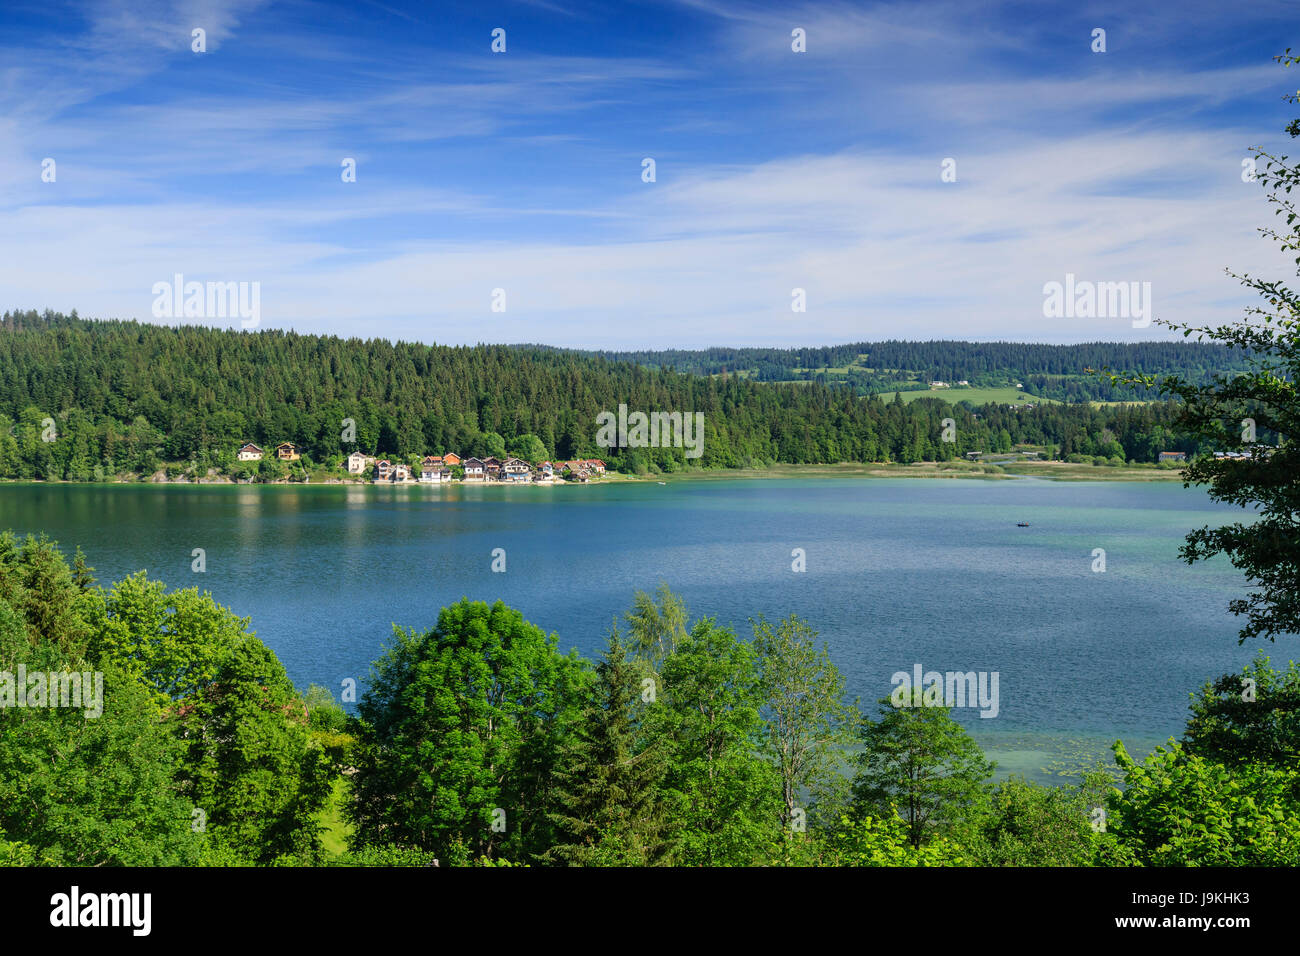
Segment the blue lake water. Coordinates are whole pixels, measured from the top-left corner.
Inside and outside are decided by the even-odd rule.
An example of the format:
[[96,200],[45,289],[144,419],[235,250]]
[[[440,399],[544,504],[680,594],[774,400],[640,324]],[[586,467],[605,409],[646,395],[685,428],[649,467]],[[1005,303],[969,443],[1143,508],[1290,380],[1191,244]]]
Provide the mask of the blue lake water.
[[[581,487],[491,487],[15,485],[0,487],[0,528],[47,533],[67,548],[82,547],[102,584],[142,568],[176,588],[198,585],[241,616],[276,651],[297,684],[322,683],[337,692],[347,676],[365,685],[369,664],[391,639],[392,623],[420,628],[434,624],[439,608],[461,597],[504,601],[587,657],[598,654],[612,621],[629,607],[635,589],[652,590],[662,580],[684,597],[693,615],[710,614],[747,637],[749,617],[799,614],[816,628],[863,705],[888,694],[899,670],[998,671],[1000,713],[982,720],[974,709],[954,712],[1005,769],[1042,777],[1082,754],[1099,754],[1117,737],[1144,751],[1183,729],[1189,694],[1209,678],[1242,668],[1254,650],[1236,645],[1237,622],[1225,609],[1245,581],[1225,560],[1189,566],[1176,557],[1186,531],[1243,515],[1177,483],[822,478],[605,484]],[[495,548],[506,550],[506,573],[490,570]],[[206,552],[206,573],[190,570],[195,547]],[[806,572],[791,571],[794,548],[806,553]],[[1096,548],[1105,549],[1106,571],[1093,571]],[[1285,646],[1264,645],[1280,661]]]

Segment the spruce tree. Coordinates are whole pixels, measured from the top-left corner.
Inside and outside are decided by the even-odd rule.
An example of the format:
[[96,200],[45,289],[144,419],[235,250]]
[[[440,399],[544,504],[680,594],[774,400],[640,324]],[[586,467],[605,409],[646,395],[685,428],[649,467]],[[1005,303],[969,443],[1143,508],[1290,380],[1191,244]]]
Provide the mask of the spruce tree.
[[641,866],[671,863],[671,847],[665,833],[666,812],[662,784],[668,767],[659,742],[641,740],[639,711],[644,677],[649,673],[641,662],[631,658],[615,627],[611,633],[607,649],[597,666],[592,700],[579,723],[575,740],[562,756],[556,798],[557,811],[550,814],[558,833],[557,843],[542,857],[546,862],[585,866]]

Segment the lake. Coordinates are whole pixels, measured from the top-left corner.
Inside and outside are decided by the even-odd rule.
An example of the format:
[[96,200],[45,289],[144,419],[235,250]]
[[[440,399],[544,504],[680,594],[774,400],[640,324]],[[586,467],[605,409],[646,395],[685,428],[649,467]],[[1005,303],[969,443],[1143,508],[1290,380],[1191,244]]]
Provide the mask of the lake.
[[[80,544],[103,584],[142,568],[172,587],[200,586],[241,616],[279,656],[296,684],[320,683],[336,691],[349,676],[364,688],[370,663],[391,639],[391,624],[423,628],[434,625],[439,608],[462,597],[504,601],[587,657],[598,654],[612,621],[629,608],[634,591],[666,581],[696,615],[711,615],[748,637],[750,617],[798,614],[816,628],[863,706],[889,693],[897,670],[998,672],[999,714],[986,720],[973,708],[953,712],[1006,770],[1045,778],[1120,739],[1144,752],[1183,729],[1189,694],[1209,678],[1240,669],[1254,651],[1236,644],[1237,623],[1225,605],[1243,592],[1244,578],[1224,560],[1189,567],[1176,556],[1186,531],[1242,515],[1174,482],[817,478],[600,484],[578,487],[115,485],[7,485],[0,488],[0,528],[47,533],[70,553]],[[206,572],[190,570],[196,547],[205,551]],[[505,573],[490,570],[497,548],[505,550]],[[791,571],[796,547],[806,554],[806,571]],[[1093,571],[1098,548],[1105,550],[1105,571]]]

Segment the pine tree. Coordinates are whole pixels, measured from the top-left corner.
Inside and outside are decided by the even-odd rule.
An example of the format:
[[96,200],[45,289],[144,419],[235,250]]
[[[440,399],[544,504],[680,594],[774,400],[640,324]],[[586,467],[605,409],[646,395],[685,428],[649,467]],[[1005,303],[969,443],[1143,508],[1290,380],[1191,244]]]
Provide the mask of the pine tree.
[[665,835],[666,810],[661,786],[668,767],[658,742],[640,742],[638,704],[646,668],[630,656],[616,629],[611,632],[608,647],[597,667],[592,703],[586,708],[573,744],[565,752],[558,775],[557,811],[550,815],[559,832],[558,842],[542,858],[547,862],[575,865],[640,866],[671,863],[671,847]]

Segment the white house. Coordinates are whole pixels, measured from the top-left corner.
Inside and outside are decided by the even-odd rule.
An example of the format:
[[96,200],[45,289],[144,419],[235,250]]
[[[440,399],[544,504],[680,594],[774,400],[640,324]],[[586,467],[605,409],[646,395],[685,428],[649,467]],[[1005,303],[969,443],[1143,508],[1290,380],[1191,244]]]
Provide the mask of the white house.
[[238,460],[243,461],[258,461],[262,459],[264,450],[252,443],[245,443],[239,450],[237,456]]
[[347,457],[347,471],[352,474],[362,474],[366,471],[368,467],[374,463],[374,458],[359,452],[354,452]]

